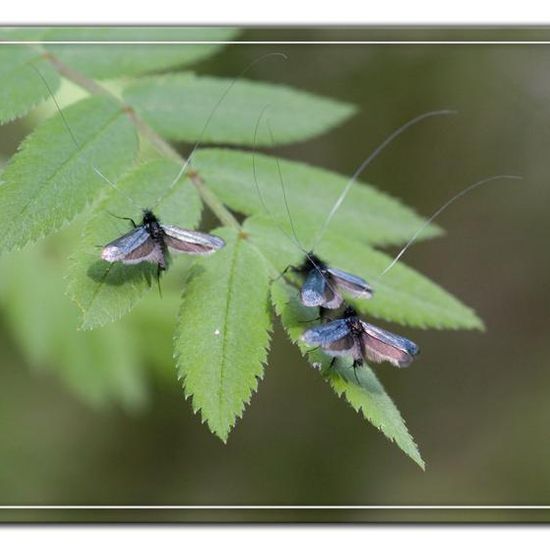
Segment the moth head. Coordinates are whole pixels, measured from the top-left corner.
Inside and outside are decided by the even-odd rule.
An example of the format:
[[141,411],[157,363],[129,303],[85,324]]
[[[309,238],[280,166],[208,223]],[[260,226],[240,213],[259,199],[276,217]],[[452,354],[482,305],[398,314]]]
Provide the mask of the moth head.
[[156,222],[160,221],[158,219],[152,211],[152,210],[148,209],[144,209],[143,212],[143,224],[147,224]]
[[357,312],[352,306],[348,305],[344,311],[343,315],[345,319],[346,318],[350,318],[357,317]]
[[309,251],[306,256],[304,262],[301,267],[301,270],[306,272],[310,271],[314,269],[324,270],[326,268],[326,264],[317,256],[311,251]]

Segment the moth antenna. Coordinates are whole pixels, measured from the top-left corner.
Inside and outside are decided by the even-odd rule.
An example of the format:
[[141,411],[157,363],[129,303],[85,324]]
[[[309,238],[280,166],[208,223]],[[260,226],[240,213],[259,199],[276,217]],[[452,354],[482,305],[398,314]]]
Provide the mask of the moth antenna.
[[381,273],[377,278],[375,282],[379,281],[382,277],[394,267],[408,249],[417,239],[422,232],[445,210],[458,199],[477,188],[487,183],[497,180],[509,179],[518,180],[523,180],[523,177],[514,175],[500,175],[486,178],[468,186],[456,194],[448,200],[430,216],[428,220],[415,232],[411,238],[395,257],[392,261]]
[[158,200],[155,206],[155,208],[177,183],[180,179],[187,168],[191,163],[192,158],[197,149],[201,144],[205,133],[216,112],[223,101],[237,82],[250,70],[257,64],[269,57],[280,57],[286,61],[288,57],[287,55],[281,52],[270,52],[255,59],[244,68],[231,82],[217,101],[210,113],[193,148],[175,178],[165,192]]
[[[46,79],[40,71],[34,64],[30,63],[29,65],[36,73],[48,91],[51,98],[54,103],[62,121],[78,151],[82,150],[81,146],[70,126],[49,84]],[[93,161],[90,160],[90,166],[96,174],[102,178],[106,182],[114,189],[121,194],[135,206],[140,208],[137,204],[131,197],[131,196],[124,193],[104,174],[94,165]]]
[[411,119],[391,133],[382,143],[375,148],[363,162],[359,165],[346,185],[329,213],[311,249],[314,250],[318,245],[322,239],[331,221],[348,194],[353,184],[370,163],[392,142],[399,136],[411,127],[420,122],[428,118],[436,116],[443,116],[457,114],[459,111],[451,110],[438,110],[424,113]]
[[[303,252],[307,259],[316,270],[323,278],[328,286],[334,294],[338,294],[338,290],[333,286],[328,278],[324,274],[321,268],[309,252],[301,245],[293,222],[287,197],[280,163],[278,157],[274,157],[277,167],[280,185],[287,214],[290,224],[293,237],[299,249]],[[267,118],[267,124],[270,136],[271,146],[274,147],[275,142],[271,126]],[[257,188],[259,189],[258,183],[256,179]]]
[[[293,218],[291,214],[289,204],[287,199],[286,190],[284,183],[282,172],[279,159],[276,156],[275,158],[279,179],[280,187],[281,187],[283,199],[287,215],[288,216],[292,233],[297,243],[300,243],[297,233],[294,225]],[[271,126],[269,119],[266,119],[266,123],[268,127],[272,147],[274,146],[275,142]],[[304,251],[304,247],[300,244],[300,248]],[[309,255],[306,251],[306,254],[309,258]]]
[[263,197],[263,195],[259,186],[257,175],[256,159],[257,145],[257,136],[259,129],[260,124],[265,113],[270,107],[270,105],[263,106],[263,108],[256,122],[253,138],[252,161],[253,175],[253,179],[256,189],[259,198],[262,206],[271,218],[275,221],[273,216]]
[[[290,236],[278,222],[267,205],[265,201],[258,182],[256,161],[257,143],[257,136],[260,124],[266,112],[270,107],[270,105],[266,105],[262,110],[257,120],[254,133],[252,155],[253,180],[262,206],[281,233],[302,251],[306,254],[307,253],[301,244],[295,232],[291,221],[293,232],[293,237]],[[279,164],[277,164],[279,168],[279,177],[281,177]],[[272,143],[274,138],[271,135]]]

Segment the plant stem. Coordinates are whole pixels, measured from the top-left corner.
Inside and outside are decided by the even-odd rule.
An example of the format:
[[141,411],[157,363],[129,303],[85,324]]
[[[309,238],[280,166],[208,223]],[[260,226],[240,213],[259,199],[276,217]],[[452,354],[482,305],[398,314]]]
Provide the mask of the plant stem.
[[[46,53],[43,57],[50,62],[59,74],[93,95],[101,95],[106,96],[118,103],[128,116],[139,132],[149,140],[161,154],[170,158],[183,165],[189,161],[183,158],[171,144],[165,140],[136,113],[133,108],[98,83],[67,65],[50,53]],[[217,218],[225,225],[240,231],[242,227],[233,215],[206,185],[200,176],[196,171],[188,171],[187,175],[199,193],[203,201]]]

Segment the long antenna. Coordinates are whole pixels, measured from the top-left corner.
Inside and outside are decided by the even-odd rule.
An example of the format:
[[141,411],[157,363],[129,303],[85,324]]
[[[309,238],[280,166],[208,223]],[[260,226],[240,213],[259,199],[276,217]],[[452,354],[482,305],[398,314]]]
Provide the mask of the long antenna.
[[[279,181],[282,192],[283,199],[285,207],[290,224],[291,230],[295,240],[299,243],[299,241],[296,230],[294,224],[293,217],[291,214],[289,204],[287,199],[286,190],[284,183],[283,178],[280,162],[277,156],[275,159],[278,173]],[[271,125],[268,118],[266,121],[268,128],[271,142],[273,147],[275,142]]]
[[[259,126],[262,119],[269,106],[268,104],[262,110],[256,124],[253,143],[253,153],[252,157],[254,181],[261,203],[280,231],[303,252],[309,262],[323,278],[328,286],[334,294],[337,294],[337,290],[325,276],[321,268],[311,255],[301,244],[296,232],[287,199],[280,163],[278,157],[274,157],[277,167],[280,185],[287,215],[289,219],[292,233],[292,238],[288,234],[279,224],[272,214],[265,202],[258,182],[255,158],[256,152],[256,143]],[[274,146],[275,142],[271,126],[268,119],[267,124],[270,136],[272,147]]]
[[[292,235],[289,235],[279,223],[265,202],[258,180],[256,160],[257,146],[257,136],[260,124],[266,112],[270,107],[270,105],[266,105],[262,110],[256,122],[253,140],[252,158],[253,180],[262,206],[276,226],[283,235],[303,252],[307,255],[307,252],[300,242],[295,231],[286,200],[286,194],[282,180],[282,174],[278,160],[276,161],[280,180],[283,191],[283,195],[287,212],[289,215],[292,231]],[[269,127],[272,144],[274,143],[273,135]]]
[[512,175],[499,175],[487,178],[470,185],[452,197],[433,213],[427,221],[418,229],[407,243],[395,257],[392,261],[382,272],[377,278],[376,281],[380,280],[389,270],[393,268],[412,244],[416,241],[419,236],[433,221],[437,217],[454,202],[461,197],[481,186],[487,183],[497,180],[509,179],[518,180],[523,180],[524,177]]
[[[62,121],[78,151],[82,151],[82,147],[71,128],[49,84],[46,79],[40,71],[34,64],[30,63],[30,67],[35,71],[48,91],[50,96],[56,107]],[[96,174],[100,176],[105,181],[114,189],[119,193],[123,194],[127,199],[131,201],[134,206],[139,207],[130,195],[122,193],[120,189],[104,174],[94,165],[93,160],[90,160],[90,165]]]
[[270,52],[255,59],[250,63],[236,76],[225,90],[218,100],[210,113],[192,150],[173,181],[163,194],[159,198],[155,206],[157,206],[161,201],[171,190],[178,182],[187,168],[191,163],[192,158],[197,149],[201,144],[205,133],[214,115],[222,102],[237,82],[251,69],[257,64],[270,57],[280,57],[286,61],[288,57],[287,55],[281,52]]
[[425,119],[436,116],[457,114],[457,111],[451,110],[438,110],[424,113],[415,117],[404,124],[393,132],[361,163],[352,176],[341,193],[327,217],[311,249],[313,250],[317,247],[324,235],[332,219],[349,192],[353,184],[370,163],[381,153],[384,148],[400,135],[412,126]]

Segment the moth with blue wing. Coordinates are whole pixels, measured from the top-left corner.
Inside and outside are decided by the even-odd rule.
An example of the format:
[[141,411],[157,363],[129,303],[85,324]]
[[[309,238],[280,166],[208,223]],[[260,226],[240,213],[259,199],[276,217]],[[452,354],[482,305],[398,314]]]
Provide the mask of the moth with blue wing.
[[133,230],[105,245],[101,254],[102,259],[109,262],[120,262],[126,264],[135,264],[143,262],[149,262],[157,265],[159,272],[165,270],[168,263],[169,251],[197,255],[209,255],[222,248],[225,244],[224,240],[213,235],[185,229],[172,225],[163,225],[151,210],[144,210],[143,219],[141,225],[136,225],[134,221],[130,220],[134,226]]
[[333,320],[305,331],[302,336],[302,340],[309,345],[318,346],[328,355],[333,357],[332,365],[337,357],[343,356],[353,358],[353,368],[361,365],[365,362],[380,363],[387,362],[397,367],[408,367],[419,353],[419,347],[410,340],[370,324],[359,318],[354,308],[348,307],[342,318]]
[[298,267],[289,267],[294,271],[304,276],[304,281],[300,290],[300,300],[306,307],[320,307],[328,309],[337,309],[343,304],[342,290],[355,297],[368,299],[372,297],[373,289],[365,280],[360,277],[329,266],[311,252],[306,255],[306,257],[302,265]]

